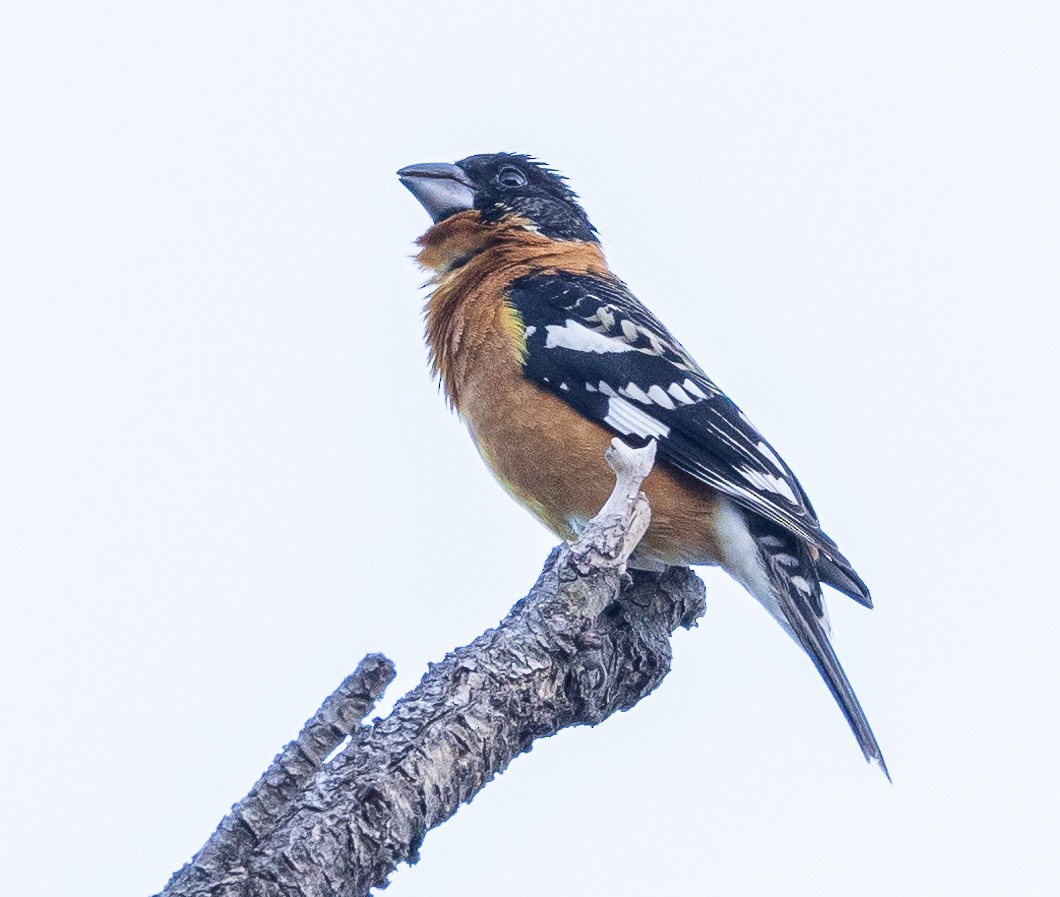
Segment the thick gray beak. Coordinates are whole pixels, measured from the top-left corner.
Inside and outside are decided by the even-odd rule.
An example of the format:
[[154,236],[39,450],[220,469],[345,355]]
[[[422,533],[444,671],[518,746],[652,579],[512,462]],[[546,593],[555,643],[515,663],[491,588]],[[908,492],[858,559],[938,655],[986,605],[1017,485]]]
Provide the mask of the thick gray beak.
[[397,172],[399,179],[425,208],[431,216],[436,224],[455,213],[474,208],[475,193],[473,183],[458,166],[446,163],[425,163],[407,166]]

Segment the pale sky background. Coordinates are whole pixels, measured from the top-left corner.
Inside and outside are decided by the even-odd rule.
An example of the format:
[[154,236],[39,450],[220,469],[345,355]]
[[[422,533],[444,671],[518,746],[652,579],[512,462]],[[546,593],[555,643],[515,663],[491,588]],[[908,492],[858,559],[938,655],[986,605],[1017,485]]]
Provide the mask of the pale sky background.
[[366,651],[385,651],[400,669],[392,701],[435,660],[496,622],[531,585],[554,540],[494,484],[428,378],[421,338],[422,277],[408,257],[428,218],[392,174],[402,165],[501,150],[530,151],[568,174],[600,231],[611,263],[760,427],[797,472],[822,518],[874,591],[874,612],[832,594],[837,647],[884,749],[895,784],[867,765],[815,670],[765,613],[723,574],[706,570],[709,611],[700,629],[676,636],[674,669],[655,696],[595,729],[570,730],[539,744],[425,842],[420,865],[396,873],[387,897],[518,894],[1055,895],[1060,827],[1056,407],[1060,221],[1060,6],[1051,2],[598,4],[114,3],[9,3],[0,20],[0,583],[4,612],[0,649],[3,892],[12,895],[146,895],[159,890]]

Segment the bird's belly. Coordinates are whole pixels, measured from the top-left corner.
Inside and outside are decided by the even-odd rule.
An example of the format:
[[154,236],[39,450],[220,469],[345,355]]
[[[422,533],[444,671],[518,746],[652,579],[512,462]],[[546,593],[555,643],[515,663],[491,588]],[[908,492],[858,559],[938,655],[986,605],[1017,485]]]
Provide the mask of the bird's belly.
[[[603,456],[614,434],[582,416],[558,397],[521,377],[475,378],[462,393],[459,410],[484,460],[502,486],[552,531],[566,540],[574,539],[582,525],[596,515],[612,491],[616,481]],[[723,559],[716,535],[715,519],[719,505],[717,492],[659,461],[642,486],[651,507],[652,521],[636,553],[641,566],[705,564],[717,564]]]

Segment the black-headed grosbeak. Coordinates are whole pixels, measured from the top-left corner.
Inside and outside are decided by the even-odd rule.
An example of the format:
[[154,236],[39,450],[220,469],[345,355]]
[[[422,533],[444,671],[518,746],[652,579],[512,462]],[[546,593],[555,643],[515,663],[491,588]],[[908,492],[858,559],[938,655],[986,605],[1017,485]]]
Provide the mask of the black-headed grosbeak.
[[595,229],[562,176],[528,156],[503,153],[469,157],[455,164],[416,164],[399,170],[400,179],[432,216],[434,224],[419,240],[418,262],[435,273],[424,317],[432,368],[452,406],[464,420],[484,461],[507,491],[556,534],[570,541],[605,502],[614,484],[603,454],[614,434],[634,443],[657,440],[657,464],[642,486],[651,506],[651,524],[631,561],[631,566],[657,570],[669,565],[719,565],[747,589],[809,655],[843,711],[865,755],[887,771],[878,743],[831,645],[821,582],[871,608],[869,590],[822,528],[803,488],[780,456],[660,322],[607,267]]

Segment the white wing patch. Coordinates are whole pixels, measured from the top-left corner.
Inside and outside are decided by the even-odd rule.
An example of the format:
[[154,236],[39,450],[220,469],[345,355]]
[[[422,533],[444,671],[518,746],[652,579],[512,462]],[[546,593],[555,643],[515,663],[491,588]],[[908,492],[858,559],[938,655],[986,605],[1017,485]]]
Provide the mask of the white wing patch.
[[736,467],[735,470],[748,482],[759,489],[771,492],[781,496],[791,503],[797,505],[798,501],[789,483],[783,478],[761,472],[749,467]]
[[635,400],[644,404],[651,404],[651,400],[648,395],[638,386],[631,382],[627,386],[622,387],[618,390],[619,394]]
[[668,389],[669,394],[682,404],[694,404],[697,400],[688,395],[688,394],[680,384],[674,383]]
[[770,461],[777,470],[783,472],[784,468],[780,460],[764,441],[759,441],[757,445],[758,450],[766,459]]
[[687,392],[699,399],[707,399],[708,397],[694,381],[689,378],[686,378],[681,385]]
[[546,349],[563,348],[584,352],[603,353],[616,353],[637,351],[634,347],[619,340],[613,339],[588,328],[576,321],[568,319],[563,326],[551,325],[546,326]]
[[[672,384],[666,389],[655,383],[646,391],[635,383],[631,382],[617,390],[617,394],[646,405],[655,404],[667,410],[674,410],[678,407],[673,398],[684,404],[695,404],[698,400],[690,397],[679,384]],[[616,394],[613,389],[601,382],[600,391],[612,397]]]
[[667,437],[670,432],[670,428],[640,408],[620,396],[616,396],[609,399],[608,406],[608,412],[604,419],[606,423],[621,433],[628,435],[634,435],[644,438],[658,438]]
[[655,403],[669,410],[673,410],[675,407],[674,401],[659,385],[655,384],[650,387],[648,391],[649,398]]

